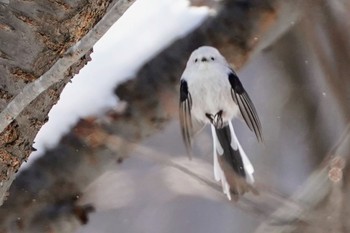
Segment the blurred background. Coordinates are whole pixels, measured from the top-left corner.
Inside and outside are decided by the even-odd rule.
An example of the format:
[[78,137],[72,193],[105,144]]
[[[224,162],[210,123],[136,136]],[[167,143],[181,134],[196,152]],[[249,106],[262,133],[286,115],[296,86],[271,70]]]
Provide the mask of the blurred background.
[[[192,7],[188,1],[156,0],[138,0],[94,48],[92,60],[65,89],[59,103],[51,110],[49,122],[41,130],[34,145],[38,150],[21,170],[11,189],[8,201],[0,208],[1,232],[71,232],[88,233],[137,232],[228,232],[349,232],[349,184],[347,163],[349,152],[350,86],[349,71],[350,51],[349,18],[350,2],[346,0],[284,1],[192,1]],[[262,124],[264,144],[258,143],[243,121],[237,120],[233,122],[240,141],[255,168],[256,186],[261,195],[247,194],[236,202],[230,202],[221,191],[220,185],[214,182],[212,167],[212,140],[208,127],[197,136],[194,143],[194,159],[189,161],[182,141],[178,119],[178,83],[189,54],[200,45],[211,45],[217,47],[237,70],[238,75],[256,107]]]

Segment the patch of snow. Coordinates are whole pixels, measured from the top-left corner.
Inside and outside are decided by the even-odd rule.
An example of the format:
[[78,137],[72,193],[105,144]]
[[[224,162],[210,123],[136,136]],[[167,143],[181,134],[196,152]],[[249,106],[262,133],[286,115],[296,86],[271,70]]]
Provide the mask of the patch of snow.
[[62,136],[67,133],[77,122],[81,118],[91,115],[98,115],[103,113],[112,107],[117,105],[118,101],[113,92],[116,86],[134,75],[142,65],[147,61],[177,38],[182,37],[195,28],[206,18],[209,13],[209,9],[205,7],[190,7],[188,1],[184,0],[137,0],[125,13],[95,45],[93,54],[91,55],[92,61],[85,67],[72,79],[72,83],[67,84],[61,95],[59,102],[53,107],[49,114],[49,120],[41,129],[36,137],[34,147],[38,150],[30,155],[28,163],[24,164],[22,168],[27,167],[32,161],[45,152],[45,150],[56,146]]

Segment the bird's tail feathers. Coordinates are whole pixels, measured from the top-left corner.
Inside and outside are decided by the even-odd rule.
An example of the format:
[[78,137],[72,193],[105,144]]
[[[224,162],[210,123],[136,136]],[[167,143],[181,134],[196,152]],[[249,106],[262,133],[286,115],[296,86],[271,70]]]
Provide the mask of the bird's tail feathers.
[[222,185],[223,191],[231,201],[231,195],[232,193],[236,199],[240,195],[244,194],[245,192],[252,191],[253,193],[257,193],[253,186],[254,181],[253,172],[254,174],[254,169],[252,165],[238,141],[231,122],[221,128],[215,128],[213,125],[211,126],[213,139],[214,151],[214,176],[217,181],[221,181]]

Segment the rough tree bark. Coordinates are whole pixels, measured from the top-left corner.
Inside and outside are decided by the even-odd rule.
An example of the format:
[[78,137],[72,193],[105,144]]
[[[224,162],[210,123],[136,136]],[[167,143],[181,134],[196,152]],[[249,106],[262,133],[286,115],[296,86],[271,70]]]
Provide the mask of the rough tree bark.
[[[0,84],[0,182],[0,203],[1,205],[8,189],[12,182],[19,167],[28,157],[31,152],[35,150],[32,146],[34,138],[41,127],[48,119],[48,113],[52,106],[58,101],[60,93],[69,80],[89,61],[93,45],[122,13],[131,5],[133,1],[103,0],[91,1],[87,0],[71,1],[13,1],[0,1],[0,71],[1,75]],[[114,10],[113,22],[104,23],[98,27],[99,31],[95,31],[93,36],[89,35],[89,43],[78,43],[90,31],[96,28],[98,22],[116,5],[118,11]]]
[[18,177],[11,188],[8,199],[0,210],[1,232],[31,232],[59,232],[64,227],[67,232],[73,232],[78,225],[87,221],[87,214],[92,208],[88,206],[79,206],[78,201],[85,187],[101,174],[116,163],[122,161],[135,146],[134,142],[138,142],[159,130],[171,119],[177,116],[177,87],[179,77],[189,54],[193,49],[203,44],[211,44],[224,51],[227,58],[239,68],[243,65],[257,46],[257,41],[263,40],[263,36],[275,23],[282,5],[272,0],[240,1],[224,1],[223,6],[216,16],[207,20],[202,26],[183,39],[177,41],[146,64],[138,73],[136,79],[129,81],[117,88],[116,93],[123,100],[127,101],[128,107],[122,114],[112,113],[108,114],[109,121],[97,123],[93,120],[84,120],[79,123],[72,132],[65,136],[59,145]]

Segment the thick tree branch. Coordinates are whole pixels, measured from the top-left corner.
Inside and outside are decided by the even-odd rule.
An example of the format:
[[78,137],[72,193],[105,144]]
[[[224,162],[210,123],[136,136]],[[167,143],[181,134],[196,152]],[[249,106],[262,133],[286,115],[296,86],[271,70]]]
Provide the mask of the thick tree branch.
[[2,132],[28,105],[44,91],[54,84],[59,82],[65,78],[65,72],[75,63],[90,50],[93,46],[122,15],[132,4],[135,0],[117,0],[114,4],[100,21],[78,42],[67,51],[48,71],[39,78],[25,87],[7,106],[0,114],[0,132]]
[[[0,180],[2,185],[0,187],[0,203],[1,205],[10,185],[15,177],[15,173],[32,149],[31,144],[35,135],[44,122],[39,120],[33,115],[26,116],[27,113],[23,110],[30,108],[28,106],[33,105],[40,95],[45,101],[45,96],[48,100],[49,104],[44,111],[40,112],[40,118],[47,119],[47,115],[50,107],[56,102],[63,87],[70,77],[79,71],[83,66],[81,63],[85,64],[94,44],[99,40],[115,21],[119,19],[128,8],[134,1],[130,0],[114,0],[103,18],[78,42],[64,53],[41,77],[37,79],[32,75],[26,74],[22,71],[15,73],[21,76],[32,77],[34,81],[28,84],[13,98],[9,102],[0,113],[0,144],[0,161],[1,169]],[[17,16],[23,18],[27,24],[33,25],[35,20],[21,16]],[[0,93],[1,98],[9,95],[5,88]],[[80,34],[85,28],[82,29],[83,25],[79,25],[75,30],[80,31],[75,34]],[[88,19],[83,18],[88,21],[93,17],[87,8]],[[21,122],[19,118],[24,118],[25,127],[17,122]],[[20,132],[27,128],[31,129],[31,133]],[[46,35],[45,41],[48,45],[53,46],[48,40]],[[98,17],[97,10],[93,13]],[[100,3],[100,7],[105,6]],[[60,56],[57,52],[55,56]],[[20,152],[16,147],[20,147]],[[67,8],[69,6],[62,5]],[[36,27],[36,31],[40,30]],[[21,126],[21,130],[17,129]],[[89,21],[84,24],[89,24]]]

